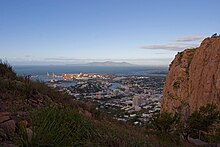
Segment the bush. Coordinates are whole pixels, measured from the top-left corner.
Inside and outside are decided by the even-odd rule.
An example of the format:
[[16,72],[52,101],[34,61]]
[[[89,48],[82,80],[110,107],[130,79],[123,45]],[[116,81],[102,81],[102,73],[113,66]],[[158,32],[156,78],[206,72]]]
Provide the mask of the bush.
[[187,134],[188,135],[192,134],[194,138],[200,138],[200,132],[208,133],[211,126],[216,123],[219,123],[220,112],[217,110],[217,106],[212,104],[207,104],[206,106],[202,106],[198,111],[193,112],[189,118],[188,119],[186,123],[186,131],[185,131]]
[[161,133],[168,133],[173,132],[178,129],[177,128],[180,122],[180,118],[178,114],[174,114],[174,116],[172,113],[164,112],[163,113],[157,114],[152,117],[150,121],[150,128],[151,128],[156,131],[160,134]]
[[153,134],[160,138],[157,140],[159,141],[159,145],[164,145],[164,144],[168,146],[176,146],[176,144],[181,145],[180,142],[180,134],[182,130],[182,124],[181,124],[179,115],[177,113],[175,114],[170,113],[166,112],[162,112],[162,113],[154,115],[150,120],[149,124],[146,125],[148,135],[149,134]]

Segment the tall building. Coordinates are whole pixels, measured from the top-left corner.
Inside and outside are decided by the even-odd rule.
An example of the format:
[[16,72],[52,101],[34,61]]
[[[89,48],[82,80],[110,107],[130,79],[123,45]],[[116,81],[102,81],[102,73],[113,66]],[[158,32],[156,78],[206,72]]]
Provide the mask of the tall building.
[[133,98],[132,106],[135,107],[136,106],[140,106],[141,104],[141,96],[139,95],[135,95]]

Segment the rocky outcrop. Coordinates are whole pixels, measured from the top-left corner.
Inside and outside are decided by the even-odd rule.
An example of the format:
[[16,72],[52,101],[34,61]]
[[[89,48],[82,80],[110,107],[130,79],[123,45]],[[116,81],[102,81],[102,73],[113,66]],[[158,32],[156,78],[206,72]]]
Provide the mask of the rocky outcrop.
[[205,105],[209,103],[213,103],[217,105],[220,110],[220,37],[214,37],[212,38],[207,38],[201,43],[200,47],[192,49],[187,49],[184,51],[177,54],[172,62],[170,66],[169,72],[167,76],[166,81],[163,92],[163,99],[161,111],[166,111],[174,113],[174,112],[178,112],[185,116],[189,115],[191,113],[196,110],[200,107]]
[[22,134],[22,136],[25,136],[29,142],[31,141],[33,134],[33,132],[31,128],[30,129],[30,124],[27,120],[23,119],[27,117],[27,113],[25,112],[19,112],[15,114],[12,115],[10,112],[0,112],[0,146],[9,146],[13,147],[17,146],[13,143],[13,139]]

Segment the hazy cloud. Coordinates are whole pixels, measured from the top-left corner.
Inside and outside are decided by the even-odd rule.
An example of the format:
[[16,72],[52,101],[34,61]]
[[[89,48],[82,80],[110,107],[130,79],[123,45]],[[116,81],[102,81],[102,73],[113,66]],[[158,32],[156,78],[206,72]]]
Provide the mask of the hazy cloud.
[[158,54],[162,55],[163,54],[168,54],[166,53],[161,52],[161,54],[159,51],[158,53],[154,53],[154,54]]
[[178,38],[177,37],[176,42],[186,42],[199,41],[203,40],[205,37],[203,36],[185,36],[187,37]]
[[[76,58],[72,57],[74,58],[68,57],[51,57],[53,58],[49,57],[48,58],[44,58],[44,60],[53,61],[72,61],[85,60],[95,60],[95,59],[91,59],[81,58]],[[97,59],[97,60],[101,60],[99,59]]]
[[[206,37],[203,36],[185,36],[187,37],[178,38],[172,42],[165,44],[156,44],[144,45],[139,48],[146,49],[160,49],[174,51],[182,51],[184,49],[191,48],[199,46],[199,40],[200,41]],[[195,42],[193,41],[198,42],[198,43],[191,44],[193,43],[191,42]]]
[[69,58],[46,58],[43,60],[56,61],[73,61],[77,59]]
[[32,58],[34,56],[28,55],[23,56],[26,58]]
[[161,44],[163,45],[159,44],[149,45],[141,46],[142,49],[161,49],[175,51],[180,51],[187,48],[190,48],[198,46],[197,44],[181,44],[175,43],[177,44]]

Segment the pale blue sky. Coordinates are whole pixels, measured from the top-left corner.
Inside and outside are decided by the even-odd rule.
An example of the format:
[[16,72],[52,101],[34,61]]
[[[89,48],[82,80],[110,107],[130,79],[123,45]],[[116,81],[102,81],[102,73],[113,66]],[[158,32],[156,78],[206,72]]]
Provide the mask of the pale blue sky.
[[218,33],[220,29],[220,19],[219,12],[220,0],[123,0],[0,0],[0,58],[6,58],[11,64],[58,64],[81,63],[93,61],[124,61],[137,64],[148,65],[168,65],[176,53],[184,48],[198,45],[202,38],[209,36],[216,32]]

